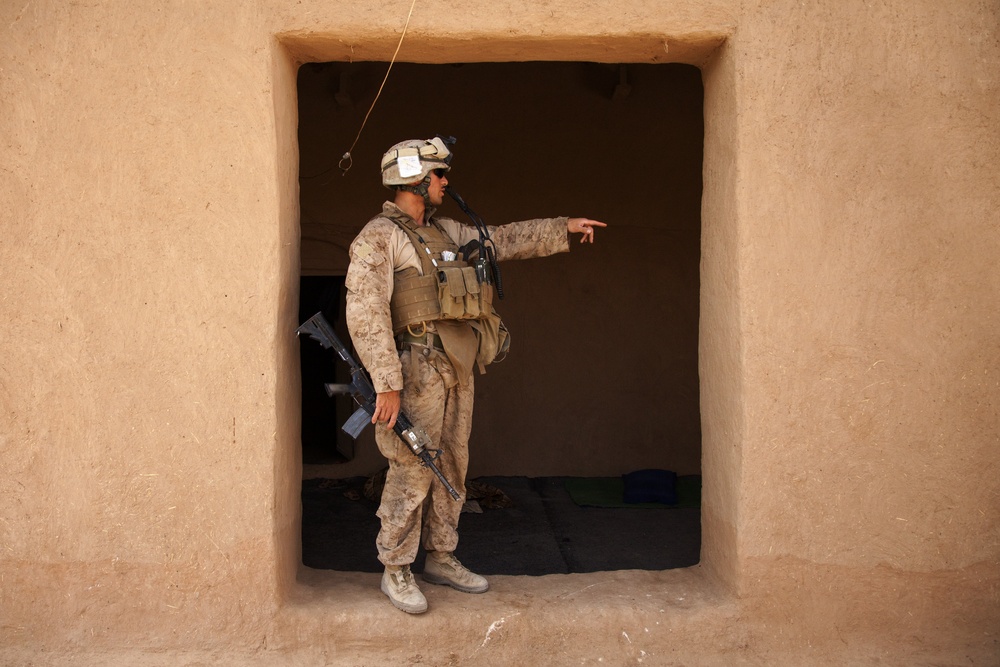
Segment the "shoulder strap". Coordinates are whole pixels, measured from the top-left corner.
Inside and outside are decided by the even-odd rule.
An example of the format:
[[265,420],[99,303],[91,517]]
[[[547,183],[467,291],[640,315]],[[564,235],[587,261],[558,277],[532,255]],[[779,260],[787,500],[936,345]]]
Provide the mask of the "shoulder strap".
[[427,244],[419,233],[418,227],[413,220],[398,214],[387,214],[386,217],[390,219],[406,233],[412,243],[417,250],[417,254],[421,263],[422,271],[423,275],[432,275],[434,270],[431,258],[427,251]]
[[[423,275],[432,275],[435,269],[432,257],[431,247],[425,239],[421,230],[428,228],[419,226],[410,217],[396,213],[389,213],[382,216],[392,221],[405,232],[417,251]],[[454,240],[435,219],[431,218],[428,225],[449,244],[454,246]],[[440,244],[440,239],[435,238],[436,235],[432,232],[429,237],[435,244],[436,249]]]

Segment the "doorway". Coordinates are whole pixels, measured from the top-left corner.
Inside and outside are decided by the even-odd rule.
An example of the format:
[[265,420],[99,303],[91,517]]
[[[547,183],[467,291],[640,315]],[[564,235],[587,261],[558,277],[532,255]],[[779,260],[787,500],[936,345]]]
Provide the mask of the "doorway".
[[[701,475],[701,445],[698,366],[700,223],[703,136],[701,72],[689,65],[614,65],[590,63],[481,63],[438,65],[397,64],[353,152],[353,166],[345,174],[337,164],[354,139],[385,72],[386,63],[308,63],[298,70],[299,126],[303,280],[339,278],[346,272],[348,244],[389,194],[379,183],[378,166],[382,150],[399,140],[445,134],[458,137],[450,183],[489,224],[565,214],[598,218],[610,224],[595,244],[556,257],[503,264],[506,299],[498,304],[514,340],[510,357],[478,380],[469,478],[520,478],[543,490],[553,478],[612,479],[636,470],[670,470],[685,478]],[[367,477],[382,465],[369,430],[346,457],[343,434],[330,433],[330,450],[345,460],[304,465],[305,493],[322,481]],[[447,202],[440,214],[463,220],[461,212]]]

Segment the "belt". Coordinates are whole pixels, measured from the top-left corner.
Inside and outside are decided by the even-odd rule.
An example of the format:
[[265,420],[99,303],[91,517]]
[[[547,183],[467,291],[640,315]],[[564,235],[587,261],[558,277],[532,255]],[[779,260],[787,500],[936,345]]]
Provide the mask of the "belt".
[[415,335],[408,331],[404,331],[396,337],[397,344],[401,349],[405,344],[425,346],[443,352],[444,348],[440,338],[436,333],[426,331],[420,335]]

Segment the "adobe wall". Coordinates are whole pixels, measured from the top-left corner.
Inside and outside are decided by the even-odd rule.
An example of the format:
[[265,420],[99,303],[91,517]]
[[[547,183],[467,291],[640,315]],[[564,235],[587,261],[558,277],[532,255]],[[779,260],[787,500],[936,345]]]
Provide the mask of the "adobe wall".
[[297,378],[293,330],[299,257],[294,85],[297,60],[385,60],[392,53],[406,6],[261,0],[255,4],[33,3],[0,6],[0,117],[6,130],[0,148],[4,361],[0,366],[0,577],[0,660],[10,664],[352,664],[371,659],[449,664],[523,664],[542,653],[548,664],[663,662],[717,664],[997,662],[1000,619],[1000,476],[998,472],[998,254],[1000,49],[996,3],[923,1],[813,7],[796,2],[507,3],[418,1],[404,58],[420,62],[521,59],[687,62],[703,66],[706,97],[700,355],[704,488],[702,567],[684,571],[497,580],[495,593],[476,599],[443,593],[431,614],[408,624],[379,598],[376,577],[340,578],[307,572],[297,584]]
[[[787,556],[824,564],[919,571],[956,570],[996,562],[998,539],[1000,368],[1000,323],[994,310],[1000,282],[994,259],[1000,248],[998,90],[998,6],[964,2],[947,8],[933,3],[883,4],[857,16],[821,8],[802,11],[790,3],[763,3],[733,42],[745,86],[739,92],[739,206],[748,223],[741,231],[738,253],[743,331],[744,433],[742,492],[756,500],[746,506],[742,555],[754,562]],[[793,506],[800,517],[775,522]]]
[[[736,531],[743,591],[785,620],[814,613],[839,615],[814,599],[799,605],[778,599],[813,587],[845,600],[839,630],[867,625],[896,635],[901,619],[920,618],[913,636],[962,635],[978,623],[996,647],[998,551],[998,439],[1000,435],[1000,341],[995,311],[1000,279],[994,260],[1000,245],[998,202],[998,6],[985,4],[881,3],[859,12],[781,2],[751,7],[716,65],[736,81],[718,94],[734,95],[739,112],[734,133],[738,240],[727,248],[738,265],[740,340],[737,377],[743,389],[736,426],[741,433],[739,508]],[[847,609],[873,599],[886,607],[871,616]],[[853,580],[858,590],[833,594]],[[914,582],[901,588],[897,576]],[[930,587],[921,602],[916,591]]]

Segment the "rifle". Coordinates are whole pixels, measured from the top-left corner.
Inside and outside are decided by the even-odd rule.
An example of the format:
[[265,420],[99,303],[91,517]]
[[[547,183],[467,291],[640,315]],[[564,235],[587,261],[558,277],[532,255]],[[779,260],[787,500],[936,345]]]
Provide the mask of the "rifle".
[[[322,313],[318,312],[301,325],[296,331],[297,336],[306,333],[326,348],[334,348],[340,358],[350,366],[352,380],[350,384],[325,384],[326,392],[331,398],[338,394],[351,394],[359,407],[341,428],[355,440],[371,421],[375,408],[377,393],[366,370],[352,356],[336,335]],[[426,448],[431,444],[429,437],[423,429],[412,424],[401,410],[397,417],[393,430],[398,436],[421,461],[421,464],[431,469],[456,501],[460,499],[459,494],[435,465],[434,460],[440,453],[440,449],[432,456]]]

